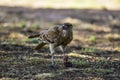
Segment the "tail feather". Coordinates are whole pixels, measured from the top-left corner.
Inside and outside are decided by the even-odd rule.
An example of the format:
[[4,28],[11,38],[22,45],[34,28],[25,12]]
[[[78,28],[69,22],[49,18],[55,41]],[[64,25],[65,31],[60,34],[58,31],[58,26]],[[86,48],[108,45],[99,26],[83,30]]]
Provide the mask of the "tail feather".
[[35,34],[37,35],[32,35],[27,38],[32,38],[39,37],[41,35],[39,34]]
[[38,44],[35,48],[35,50],[40,50],[44,45],[45,47],[46,43],[42,43]]

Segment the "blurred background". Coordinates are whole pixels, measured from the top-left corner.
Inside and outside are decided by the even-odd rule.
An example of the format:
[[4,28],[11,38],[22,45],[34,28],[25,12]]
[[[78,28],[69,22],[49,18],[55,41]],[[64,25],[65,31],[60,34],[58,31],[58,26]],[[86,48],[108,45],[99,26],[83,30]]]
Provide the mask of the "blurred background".
[[[27,80],[25,79],[32,80],[59,80],[119,80],[120,78],[119,74],[120,66],[119,68],[120,62],[120,0],[0,0],[0,64],[0,76],[0,80]],[[42,55],[38,54],[34,55],[34,48],[40,41],[37,39],[28,39],[28,36],[39,33],[41,30],[50,28],[58,24],[64,23],[68,22],[73,24],[73,35],[74,37],[72,42],[68,45],[67,52],[70,58],[74,65],[72,69],[67,69],[63,68],[62,63],[59,52],[55,56],[57,57],[56,62],[58,65],[58,72],[54,73],[51,68],[47,67],[51,64],[50,59],[48,46],[46,46],[39,51],[39,53],[46,53]]]
[[47,8],[62,9],[60,8],[65,9],[71,8],[84,9],[82,8],[87,9],[85,8],[90,9],[105,9],[103,8],[110,9],[119,9],[120,7],[120,0],[24,0],[18,1],[20,0],[13,0],[15,1],[11,0],[1,0],[0,3],[0,5],[5,6],[9,6],[13,7],[18,6],[26,7],[35,8]]
[[[1,40],[5,41],[4,40],[5,38],[10,39],[12,38],[10,37],[16,37],[17,33],[25,37],[21,39],[26,39],[27,36],[32,34],[37,33],[41,30],[44,29],[51,27],[57,24],[68,22],[72,23],[74,26],[74,35],[75,33],[74,39],[72,43],[75,45],[76,45],[76,41],[81,43],[82,41],[82,44],[89,46],[91,43],[89,40],[89,38],[94,36],[96,39],[98,36],[98,48],[99,46],[99,41],[104,43],[105,40],[104,39],[110,39],[115,37],[119,38],[119,34],[120,16],[119,12],[120,6],[120,0],[20,0],[22,1],[16,0],[1,0],[0,3],[0,22],[1,34],[8,34],[6,35],[1,35]],[[14,39],[14,40],[20,37],[20,36]],[[108,48],[109,47],[110,49],[110,46],[106,47]],[[23,40],[21,41],[25,41],[27,40]],[[15,35],[14,36],[14,31],[15,33]],[[88,42],[87,43],[87,44],[84,43]],[[20,32],[23,31],[22,33]],[[114,34],[112,33],[115,32]],[[80,34],[82,35],[77,35]],[[9,29],[10,27],[10,31]]]

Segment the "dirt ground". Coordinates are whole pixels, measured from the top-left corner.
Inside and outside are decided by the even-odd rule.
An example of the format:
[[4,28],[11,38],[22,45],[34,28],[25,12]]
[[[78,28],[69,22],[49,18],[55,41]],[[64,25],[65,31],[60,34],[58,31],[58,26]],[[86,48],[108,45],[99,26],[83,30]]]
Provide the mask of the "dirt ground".
[[[69,9],[35,9],[20,7],[9,7],[1,6],[0,9],[0,80],[120,80],[120,15],[120,11],[100,10],[95,10]],[[66,53],[69,57],[69,61],[72,62],[73,66],[68,68],[65,68],[63,64],[62,53],[58,50],[56,51],[55,58],[56,66],[56,70],[50,67],[51,63],[51,60],[49,51],[48,46],[46,46],[40,50],[39,49],[39,54],[35,54],[34,47],[38,44],[38,40],[30,40],[26,38],[30,35],[38,33],[40,30],[45,29],[64,22],[69,22],[73,24],[74,26],[73,30],[74,36],[74,37],[73,41],[69,44],[67,48]]]

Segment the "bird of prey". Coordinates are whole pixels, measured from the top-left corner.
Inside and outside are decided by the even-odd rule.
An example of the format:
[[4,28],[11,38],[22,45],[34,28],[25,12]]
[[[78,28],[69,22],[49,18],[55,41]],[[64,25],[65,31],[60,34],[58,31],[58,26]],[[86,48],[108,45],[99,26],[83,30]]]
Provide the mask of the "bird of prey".
[[65,49],[68,44],[72,41],[73,37],[73,29],[72,31],[73,25],[70,23],[63,23],[63,24],[55,26],[55,27],[50,28],[46,30],[41,31],[39,34],[29,36],[29,38],[34,38],[38,37],[40,39],[41,43],[36,46],[35,50],[37,50],[41,49],[44,45],[49,44],[49,46],[50,52],[52,56],[51,59],[52,63],[52,67],[55,67],[54,56],[56,46],[57,47],[59,47],[63,54],[63,57],[65,57]]

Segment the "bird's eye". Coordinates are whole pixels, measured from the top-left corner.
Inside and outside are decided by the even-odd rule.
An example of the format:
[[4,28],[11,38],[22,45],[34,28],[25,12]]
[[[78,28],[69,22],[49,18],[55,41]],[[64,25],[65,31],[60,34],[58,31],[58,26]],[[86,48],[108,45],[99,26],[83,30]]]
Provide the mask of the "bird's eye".
[[65,25],[61,26],[64,28],[62,29],[66,29],[69,28]]

